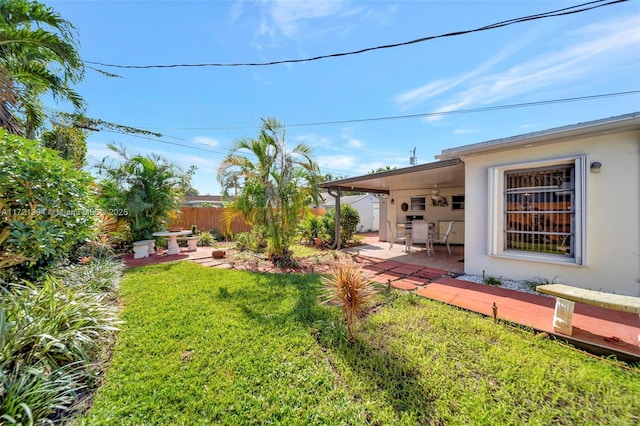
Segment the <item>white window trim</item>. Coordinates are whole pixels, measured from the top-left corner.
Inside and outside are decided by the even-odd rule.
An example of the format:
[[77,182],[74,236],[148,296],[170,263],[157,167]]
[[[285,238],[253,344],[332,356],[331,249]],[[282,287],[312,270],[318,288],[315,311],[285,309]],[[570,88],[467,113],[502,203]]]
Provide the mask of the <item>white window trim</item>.
[[[489,210],[488,219],[488,254],[495,257],[568,265],[583,266],[587,264],[586,251],[587,237],[586,233],[587,191],[589,167],[588,157],[582,154],[581,156],[565,157],[539,161],[508,164],[490,167],[488,171],[488,206]],[[565,257],[540,253],[509,251],[504,250],[503,232],[504,226],[504,176],[506,171],[535,168],[551,167],[562,163],[566,164],[573,163],[575,167],[575,245],[574,249],[575,257]]]

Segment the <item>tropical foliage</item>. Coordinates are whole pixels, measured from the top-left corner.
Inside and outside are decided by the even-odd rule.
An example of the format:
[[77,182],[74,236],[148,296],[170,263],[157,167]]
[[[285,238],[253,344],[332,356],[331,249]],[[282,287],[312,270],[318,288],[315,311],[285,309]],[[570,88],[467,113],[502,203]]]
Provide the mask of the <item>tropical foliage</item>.
[[[357,226],[360,221],[359,213],[355,208],[346,204],[340,207],[340,236],[341,244],[344,244],[351,239],[357,230]],[[323,218],[323,227],[326,234],[330,236],[331,240],[335,242],[335,209],[329,209]]]
[[0,126],[12,133],[34,138],[36,129],[44,124],[45,112],[40,97],[45,94],[51,94],[54,99],[69,101],[76,110],[82,110],[84,106],[82,98],[71,86],[82,79],[84,74],[84,65],[79,55],[74,26],[49,7],[34,1],[20,0],[0,0]]
[[29,260],[12,268],[5,269],[3,274],[6,279],[11,274],[16,278],[32,278],[57,261],[66,258],[75,247],[91,237],[95,215],[95,207],[91,199],[89,188],[91,177],[88,173],[79,170],[71,163],[61,158],[56,151],[40,147],[37,141],[28,140],[0,129],[0,171],[0,197],[4,206],[0,214],[5,225],[4,230],[8,229],[9,237],[0,243],[0,251],[9,256],[14,253],[26,256]]
[[229,176],[235,174],[241,181],[238,194],[229,207],[233,214],[227,217],[228,225],[234,215],[240,215],[249,223],[262,227],[268,242],[269,257],[276,263],[283,265],[293,263],[290,248],[295,239],[298,225],[312,201],[317,200],[318,194],[317,184],[320,177],[318,167],[311,157],[311,148],[304,144],[299,144],[289,151],[286,147],[284,126],[273,118],[262,119],[262,126],[256,139],[244,138],[236,141],[227,157],[222,162],[218,172],[218,178],[222,185],[230,182]]
[[[101,339],[114,330],[116,309],[104,303],[104,293],[95,293],[94,288],[99,287],[106,289],[119,279],[120,263],[104,262],[89,269],[83,265],[67,273],[65,279],[75,285],[67,285],[53,278],[48,278],[38,285],[27,282],[21,285],[10,284],[0,289],[0,424],[45,424],[69,410],[78,401],[96,373],[93,363]],[[109,276],[99,281],[94,280],[94,276]]]
[[195,168],[191,167],[188,171],[184,171],[164,158],[157,155],[146,156],[140,155],[129,156],[124,148],[108,145],[111,150],[118,154],[120,162],[106,157],[97,168],[101,177],[99,202],[105,211],[125,221],[129,225],[130,237],[134,240],[152,239],[152,233],[166,228],[179,213],[179,205],[183,194],[190,184]]
[[87,133],[81,129],[72,126],[54,125],[51,129],[44,131],[41,137],[43,146],[58,151],[61,157],[72,162],[78,168],[82,168],[86,162],[87,145],[86,141],[87,137]]
[[323,278],[323,282],[325,289],[325,302],[340,307],[345,317],[350,340],[353,340],[355,335],[355,321],[364,316],[370,307],[374,296],[378,293],[379,289],[371,279],[371,274],[366,271],[359,265],[350,265],[343,263],[339,263],[331,276]]

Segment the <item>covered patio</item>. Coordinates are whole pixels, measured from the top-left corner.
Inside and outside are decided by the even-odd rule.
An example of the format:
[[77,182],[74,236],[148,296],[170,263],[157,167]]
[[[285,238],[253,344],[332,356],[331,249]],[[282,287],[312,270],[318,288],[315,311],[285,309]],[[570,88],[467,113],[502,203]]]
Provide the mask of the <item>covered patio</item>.
[[359,235],[364,238],[362,241],[363,245],[342,250],[343,252],[364,257],[387,260],[443,270],[453,275],[459,275],[464,273],[464,245],[451,245],[451,254],[449,254],[445,245],[434,244],[434,249],[435,253],[429,255],[423,245],[414,245],[409,253],[405,251],[405,247],[402,243],[394,244],[392,248],[389,248],[389,242],[380,241],[378,233],[365,233]]
[[[335,228],[336,236],[340,231],[339,223],[340,201],[342,196],[354,193],[380,194],[378,242],[390,242],[400,235],[406,234],[416,248],[424,247],[429,234],[436,240],[443,237],[450,223],[455,223],[448,241],[452,244],[452,251],[448,259],[442,256],[441,250],[437,249],[430,262],[446,261],[450,264],[445,269],[462,273],[462,263],[453,265],[464,258],[464,228],[465,212],[464,207],[465,167],[463,162],[457,158],[364,175],[322,183],[320,187],[326,189],[335,200],[336,217]],[[407,263],[427,260],[427,254],[417,250],[411,255],[398,254],[396,248],[403,248],[403,242],[392,248],[387,255],[403,258]],[[374,243],[373,239],[368,239],[368,244]],[[378,251],[377,247],[366,249]]]

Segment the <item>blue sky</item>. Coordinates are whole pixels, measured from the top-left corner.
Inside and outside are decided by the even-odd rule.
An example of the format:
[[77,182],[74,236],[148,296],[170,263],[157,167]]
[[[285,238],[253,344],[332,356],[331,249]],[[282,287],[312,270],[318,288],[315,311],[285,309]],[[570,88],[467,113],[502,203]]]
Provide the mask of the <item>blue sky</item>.
[[[235,139],[255,136],[262,117],[273,116],[287,125],[287,144],[303,142],[313,147],[314,157],[324,173],[340,176],[357,176],[382,166],[408,167],[410,152],[415,146],[418,163],[431,162],[442,149],[556,127],[640,110],[639,94],[530,107],[388,120],[322,125],[299,125],[309,123],[456,111],[629,91],[640,90],[640,2],[633,1],[567,16],[544,19],[486,31],[360,54],[311,62],[259,67],[223,67],[144,69],[101,68],[118,74],[123,78],[107,78],[89,69],[84,80],[77,88],[87,101],[87,116],[162,133],[160,141],[102,132],[89,135],[89,160],[94,163],[109,154],[106,143],[123,144],[129,152],[161,154],[185,169],[194,164],[197,168],[193,184],[203,194],[219,194],[216,169]],[[575,5],[580,2],[534,1],[361,1],[308,1],[45,1],[77,27],[83,60],[126,65],[255,62],[302,58],[360,49],[478,27],[505,20]]]

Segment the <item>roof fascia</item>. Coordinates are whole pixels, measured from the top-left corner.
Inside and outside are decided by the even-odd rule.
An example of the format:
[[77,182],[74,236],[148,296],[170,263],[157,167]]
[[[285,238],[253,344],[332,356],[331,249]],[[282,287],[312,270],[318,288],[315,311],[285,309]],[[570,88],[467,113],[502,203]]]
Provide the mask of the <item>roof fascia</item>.
[[443,160],[454,158],[462,158],[470,156],[518,148],[523,146],[548,144],[559,142],[578,137],[616,133],[634,130],[640,130],[640,111],[629,114],[556,128],[501,139],[497,139],[443,150],[441,154],[434,157]]

